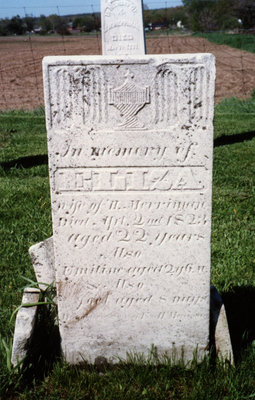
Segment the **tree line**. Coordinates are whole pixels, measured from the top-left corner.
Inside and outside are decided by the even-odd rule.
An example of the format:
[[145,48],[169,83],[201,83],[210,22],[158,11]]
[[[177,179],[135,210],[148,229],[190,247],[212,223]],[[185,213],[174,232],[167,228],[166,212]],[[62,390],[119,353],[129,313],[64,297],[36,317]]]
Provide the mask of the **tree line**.
[[51,33],[56,33],[62,35],[66,35],[70,34],[70,28],[75,29],[79,29],[80,31],[89,32],[100,29],[100,15],[95,13],[78,16],[61,16],[54,14],[49,16],[41,15],[39,18],[31,16],[27,16],[22,18],[18,15],[11,18],[0,19],[0,36],[15,35],[21,35],[27,33],[37,33],[41,35]]
[[[182,0],[183,6],[150,10],[145,5],[144,16],[145,27],[151,28],[156,25],[163,28],[176,29],[176,26],[184,27],[193,31],[210,31],[225,30],[239,28],[247,29],[255,27],[255,0]],[[31,16],[26,16],[22,18],[18,15],[11,18],[0,19],[0,35],[21,35],[30,32],[35,32],[40,34],[55,33],[63,35],[70,34],[70,30],[78,30],[84,32],[98,31],[101,27],[101,22],[100,13],[78,15],[60,16],[53,14],[47,17],[43,15],[38,18]],[[177,25],[180,20],[181,24]]]
[[208,31],[225,30],[237,28],[248,29],[255,27],[255,0],[182,0],[186,14],[188,19],[187,23],[190,29],[194,31]]
[[236,29],[234,28],[249,29],[255,27],[255,0],[182,0],[183,4],[183,7],[178,7],[155,10],[145,10],[144,13],[145,26],[151,23],[154,24],[160,24],[173,29],[179,21],[181,21],[181,25],[190,30],[196,32],[203,32]]

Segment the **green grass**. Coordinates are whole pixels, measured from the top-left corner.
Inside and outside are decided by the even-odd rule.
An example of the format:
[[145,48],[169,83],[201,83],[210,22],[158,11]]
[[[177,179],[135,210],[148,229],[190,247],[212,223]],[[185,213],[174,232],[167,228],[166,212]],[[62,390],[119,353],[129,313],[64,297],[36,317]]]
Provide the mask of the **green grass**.
[[250,285],[255,286],[255,253],[251,238],[255,230],[254,190],[255,162],[255,99],[245,101],[234,99],[229,99],[216,106],[215,117],[215,144],[224,138],[226,143],[228,140],[230,144],[215,146],[214,155],[213,190],[213,219],[212,242],[212,282],[221,292],[237,286]]
[[21,112],[16,111],[0,112],[0,162],[13,160],[22,157],[43,154],[47,154],[47,148],[45,138],[45,123],[44,110],[41,108],[36,111],[32,112],[27,111]]
[[217,32],[213,33],[200,33],[194,34],[199,37],[203,37],[214,43],[221,45],[227,45],[231,47],[255,53],[255,35],[249,34],[234,34],[220,33]]
[[[1,236],[0,259],[0,398],[5,399],[129,399],[240,399],[255,399],[255,348],[251,346],[244,350],[238,360],[236,368],[220,364],[212,365],[207,358],[200,366],[194,362],[191,369],[185,369],[183,365],[173,367],[168,360],[164,365],[157,365],[135,362],[101,370],[95,367],[70,367],[60,361],[56,363],[51,373],[42,380],[31,380],[28,376],[8,368],[8,348],[10,349],[14,326],[14,321],[10,322],[11,313],[21,303],[22,289],[26,284],[22,276],[35,279],[27,250],[29,246],[50,236],[51,232],[50,201],[47,165],[40,163],[41,157],[47,154],[44,116],[42,110],[34,112],[18,112],[0,113],[0,163],[4,163],[0,169],[1,220],[0,231]],[[253,242],[255,226],[254,220],[255,132],[255,99],[244,101],[233,99],[228,99],[217,105],[215,112],[215,137],[213,187],[212,271],[212,282],[227,299],[239,293],[254,294],[255,288],[255,247]],[[237,296],[235,302],[244,307],[240,310],[234,310],[239,319],[249,309],[253,309],[252,304],[242,303],[242,298]],[[21,167],[25,160],[30,160],[31,164],[28,168]],[[254,339],[251,332],[247,332],[249,339],[245,345]],[[245,326],[240,326],[240,335],[244,334]],[[247,318],[251,321],[254,315],[249,314]]]
[[[51,233],[49,188],[47,165],[40,165],[30,168],[14,168],[6,169],[0,166],[0,195],[1,199],[0,216],[1,223],[0,228],[1,241],[0,254],[1,263],[0,274],[1,289],[0,294],[0,333],[4,336],[12,336],[13,326],[9,321],[11,312],[20,303],[21,295],[21,288],[27,283],[20,277],[23,275],[34,279],[34,277],[27,249],[31,245],[48,237]],[[13,161],[18,164],[20,158],[47,154],[45,130],[45,120],[44,115],[37,112],[11,112],[7,113],[0,113],[0,163]]]

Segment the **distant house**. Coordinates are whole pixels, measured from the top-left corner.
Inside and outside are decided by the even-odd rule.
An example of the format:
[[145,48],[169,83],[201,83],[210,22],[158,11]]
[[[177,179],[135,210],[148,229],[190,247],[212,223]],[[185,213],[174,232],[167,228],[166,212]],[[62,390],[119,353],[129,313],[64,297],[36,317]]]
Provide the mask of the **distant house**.
[[35,27],[33,31],[33,32],[38,34],[42,32],[43,30],[41,26],[37,27]]

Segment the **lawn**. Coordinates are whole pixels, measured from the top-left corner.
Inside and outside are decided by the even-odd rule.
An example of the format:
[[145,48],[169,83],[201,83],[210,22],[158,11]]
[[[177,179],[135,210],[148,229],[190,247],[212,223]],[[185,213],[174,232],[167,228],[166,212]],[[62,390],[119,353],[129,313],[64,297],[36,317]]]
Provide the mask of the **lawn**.
[[253,34],[231,34],[215,32],[211,32],[213,33],[200,33],[196,34],[196,36],[201,37],[203,37],[212,42],[221,45],[226,45],[235,48],[244,50],[255,53],[255,35]]
[[188,370],[181,364],[173,367],[168,359],[163,364],[156,361],[154,366],[137,359],[129,363],[123,363],[113,368],[104,368],[97,366],[70,367],[61,361],[57,361],[49,373],[42,366],[40,380],[31,368],[26,371],[12,370],[9,365],[9,355],[15,322],[10,320],[12,312],[21,303],[22,291],[27,282],[23,277],[34,280],[34,275],[27,249],[33,244],[51,236],[50,201],[47,162],[47,152],[44,113],[42,109],[32,112],[14,111],[0,114],[0,176],[1,210],[0,297],[0,378],[2,399],[131,399],[255,399],[255,327],[254,321],[255,283],[254,209],[255,143],[255,98],[245,101],[230,98],[217,105],[215,111],[215,121],[213,195],[212,266],[211,281],[223,295],[227,310],[236,358],[236,367],[214,363],[208,357],[199,366],[195,361]]

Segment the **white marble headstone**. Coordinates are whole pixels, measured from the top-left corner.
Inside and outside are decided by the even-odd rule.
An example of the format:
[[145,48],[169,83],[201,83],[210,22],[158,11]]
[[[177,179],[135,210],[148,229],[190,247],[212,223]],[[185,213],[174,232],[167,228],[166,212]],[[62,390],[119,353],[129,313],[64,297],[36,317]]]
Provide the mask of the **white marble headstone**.
[[49,57],[44,58],[44,83],[48,138],[56,279],[60,328],[63,351],[68,362],[75,363],[84,360],[92,362],[98,357],[104,357],[111,361],[117,361],[117,357],[125,358],[127,352],[148,354],[153,344],[159,353],[179,354],[183,349],[185,360],[191,359],[194,351],[203,356],[208,344],[209,324],[211,205],[213,127],[213,103],[215,72],[215,58],[209,54],[186,55],[128,56],[126,57],[95,56]]
[[141,55],[145,53],[145,44],[143,20],[142,0],[122,0],[118,1],[114,0],[101,0],[101,15],[102,49],[103,55]]

